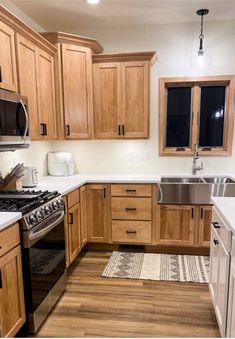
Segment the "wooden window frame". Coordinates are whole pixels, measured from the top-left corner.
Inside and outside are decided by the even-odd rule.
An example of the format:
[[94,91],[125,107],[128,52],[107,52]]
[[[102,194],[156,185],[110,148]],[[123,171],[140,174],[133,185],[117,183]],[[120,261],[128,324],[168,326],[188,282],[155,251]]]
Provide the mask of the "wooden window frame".
[[[200,92],[200,88],[203,86],[210,86],[217,85],[226,86],[225,112],[224,119],[224,143],[223,147],[215,147],[208,150],[200,148],[198,150],[200,156],[231,156],[232,150],[234,115],[235,104],[234,100],[235,96],[235,76],[231,75],[226,76],[191,77],[159,78],[159,156],[192,156],[194,152],[194,145],[199,143],[199,130]],[[177,147],[166,147],[166,131],[167,109],[167,104],[166,95],[168,87],[183,87],[181,86],[192,87],[191,123],[190,140],[190,146],[182,150],[177,149]]]

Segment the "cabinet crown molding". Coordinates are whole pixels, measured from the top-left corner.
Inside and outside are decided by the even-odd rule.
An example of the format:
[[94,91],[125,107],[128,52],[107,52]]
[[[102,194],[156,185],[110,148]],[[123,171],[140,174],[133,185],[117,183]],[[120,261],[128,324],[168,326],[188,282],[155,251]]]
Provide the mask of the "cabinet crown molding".
[[60,43],[64,43],[82,46],[90,48],[94,53],[102,53],[103,49],[103,48],[99,43],[97,40],[73,34],[62,32],[43,32],[40,34],[50,42],[50,43],[55,44]]
[[153,65],[157,59],[157,55],[156,51],[150,51],[148,52],[141,52],[121,53],[116,53],[100,54],[92,55],[92,57],[93,63],[108,62],[116,62],[135,61],[149,61],[151,65]]
[[56,53],[57,49],[48,41],[22,21],[1,5],[0,6],[0,21],[2,21],[12,28],[13,29],[18,33],[19,33],[28,39],[35,43],[44,50],[48,52],[49,54],[53,55]]

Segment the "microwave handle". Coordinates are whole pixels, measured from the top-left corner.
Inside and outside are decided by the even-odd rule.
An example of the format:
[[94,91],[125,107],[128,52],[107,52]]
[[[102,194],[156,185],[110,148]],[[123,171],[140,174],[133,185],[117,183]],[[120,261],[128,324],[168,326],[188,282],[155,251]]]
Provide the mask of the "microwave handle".
[[26,121],[25,130],[23,135],[23,139],[25,143],[25,138],[28,130],[29,124],[29,120],[27,111],[22,100],[20,98],[20,103],[22,106],[25,116]]

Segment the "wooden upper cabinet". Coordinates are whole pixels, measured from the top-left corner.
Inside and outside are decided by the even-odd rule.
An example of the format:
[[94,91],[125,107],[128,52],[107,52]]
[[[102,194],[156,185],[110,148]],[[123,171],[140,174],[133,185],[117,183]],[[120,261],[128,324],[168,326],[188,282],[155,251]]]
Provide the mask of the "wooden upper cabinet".
[[55,118],[56,120],[55,111],[55,103],[54,80],[54,67],[53,58],[51,55],[40,49],[38,51],[38,95],[39,113],[40,129],[42,136],[43,134],[43,139],[56,139],[56,129]]
[[37,89],[37,78],[38,74],[37,65],[37,49],[36,45],[29,40],[18,34],[16,36],[16,43],[18,70],[19,88],[19,92],[24,95],[28,98],[28,109],[29,117],[30,135],[31,139],[40,139],[39,120],[38,94]]
[[95,137],[100,139],[125,138],[149,138],[149,117],[150,81],[150,66],[156,58],[156,52],[145,52],[143,53],[115,54],[109,54],[93,55],[93,69],[94,107]]
[[120,136],[121,132],[122,117],[121,106],[121,63],[110,62],[112,63],[98,63],[94,64],[93,68],[94,94],[94,111],[95,133],[95,138],[105,139],[106,138],[115,138]]
[[1,21],[0,22],[0,88],[2,88],[10,91],[17,92],[18,89],[17,84],[16,61],[15,52],[15,31],[10,27]]
[[64,98],[65,133],[67,139],[90,139],[92,136],[92,107],[93,103],[92,90],[92,70],[91,51],[89,48],[68,44],[62,44],[62,79]]
[[103,49],[96,40],[62,32],[56,32],[52,33],[42,33],[41,35],[57,47],[58,51],[55,63],[56,93],[57,130],[59,139],[91,139],[93,136],[93,99],[92,76],[92,53],[101,53]]
[[150,67],[148,61],[142,61],[137,62],[124,62],[122,66],[122,111],[123,133],[125,138],[147,138],[149,134],[149,95],[150,97],[149,89],[149,83]]
[[55,116],[55,104],[54,81],[54,72],[53,53],[48,53],[34,43],[17,33],[16,40],[17,59],[19,88],[19,92],[23,95],[27,96],[28,100],[29,126],[30,136],[32,140],[42,140],[53,139],[56,137]]
[[104,243],[108,242],[109,238],[110,228],[110,195],[109,191],[110,191],[109,185],[97,184],[88,184],[87,187],[87,216],[88,238],[88,242],[97,242]]

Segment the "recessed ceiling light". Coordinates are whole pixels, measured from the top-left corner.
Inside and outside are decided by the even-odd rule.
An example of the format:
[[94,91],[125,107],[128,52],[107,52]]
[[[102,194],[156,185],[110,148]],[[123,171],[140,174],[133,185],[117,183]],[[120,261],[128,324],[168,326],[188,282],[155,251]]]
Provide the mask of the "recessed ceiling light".
[[87,3],[92,4],[97,4],[101,1],[99,0],[87,0]]

